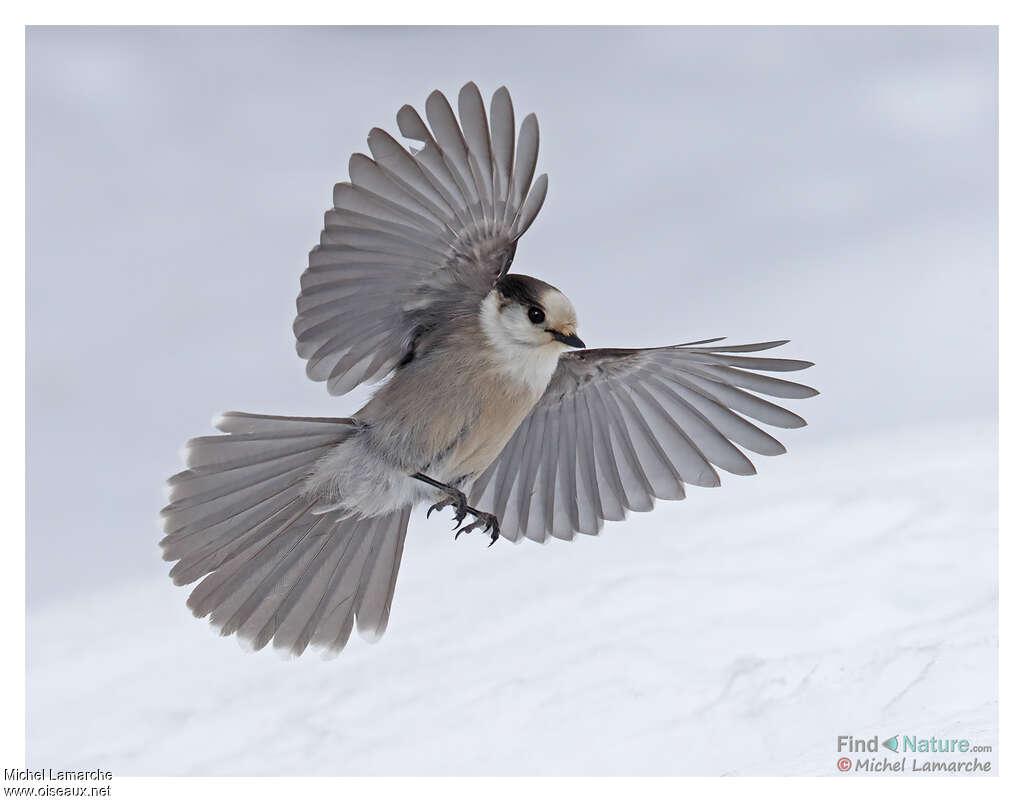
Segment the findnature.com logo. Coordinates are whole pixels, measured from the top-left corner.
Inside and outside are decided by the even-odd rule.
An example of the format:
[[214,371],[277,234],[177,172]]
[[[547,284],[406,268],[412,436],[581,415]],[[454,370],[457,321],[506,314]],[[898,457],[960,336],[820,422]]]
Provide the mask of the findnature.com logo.
[[[974,753],[992,753],[991,745],[973,744],[966,738],[927,738],[910,735],[895,735],[880,741],[878,735],[862,740],[849,735],[840,735],[837,739],[837,753],[851,753],[853,757],[841,756],[836,763],[839,772],[895,773],[982,773],[991,771],[991,761],[975,756],[967,757]],[[880,746],[896,754],[902,753],[902,757],[877,756]]]

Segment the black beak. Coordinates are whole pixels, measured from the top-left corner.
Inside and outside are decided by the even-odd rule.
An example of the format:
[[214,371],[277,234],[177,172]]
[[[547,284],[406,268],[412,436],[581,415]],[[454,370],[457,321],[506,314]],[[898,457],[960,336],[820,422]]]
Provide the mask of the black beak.
[[552,330],[551,333],[555,339],[565,344],[575,348],[585,348],[585,344],[575,333],[571,334],[566,334]]

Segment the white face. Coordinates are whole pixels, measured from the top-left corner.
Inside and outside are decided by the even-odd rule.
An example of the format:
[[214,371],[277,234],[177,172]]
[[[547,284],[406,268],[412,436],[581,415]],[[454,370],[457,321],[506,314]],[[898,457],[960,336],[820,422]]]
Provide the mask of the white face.
[[558,290],[550,288],[543,293],[536,305],[524,304],[514,301],[496,301],[497,323],[505,340],[524,346],[549,347],[561,351],[583,346],[576,336],[577,318],[571,302]]
[[572,305],[562,293],[548,285],[525,300],[510,298],[495,289],[486,296],[480,307],[480,321],[497,369],[507,377],[524,385],[538,398],[544,391],[557,366],[561,354],[569,348],[584,346],[576,335],[576,315]]

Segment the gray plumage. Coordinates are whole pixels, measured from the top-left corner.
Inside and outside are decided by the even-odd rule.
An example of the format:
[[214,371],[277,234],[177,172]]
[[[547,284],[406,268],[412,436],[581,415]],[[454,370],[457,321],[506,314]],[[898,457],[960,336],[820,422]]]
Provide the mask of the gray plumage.
[[749,371],[796,371],[810,366],[810,362],[737,356],[737,351],[760,351],[783,345],[783,341],[737,346],[705,347],[715,340],[653,349],[600,349],[565,353],[543,396],[495,461],[474,483],[470,496],[471,504],[493,511],[502,521],[502,531],[514,539],[522,535],[540,542],[551,536],[570,540],[576,533],[597,534],[604,520],[622,520],[627,510],[652,510],[654,499],[683,499],[685,483],[714,488],[720,484],[716,467],[734,474],[752,475],[754,466],[736,444],[763,455],[784,454],[784,446],[736,412],[774,426],[793,428],[806,425],[801,417],[739,388],[745,387],[770,396],[804,398],[816,395],[815,389]]
[[534,179],[540,136],[535,115],[526,116],[516,137],[514,111],[506,88],[495,92],[487,112],[477,87],[469,83],[458,93],[458,117],[440,91],[426,99],[426,121],[408,104],[398,112],[399,132],[416,144],[408,149],[378,127],[367,137],[371,156],[353,155],[347,182],[340,183],[301,282],[294,332],[308,375],[334,395],[388,377],[369,402],[349,418],[299,418],[227,412],[216,425],[223,435],[190,440],[186,470],[172,478],[162,546],[176,584],[198,582],[187,601],[193,612],[260,649],[268,643],[300,655],[310,644],[337,654],[354,628],[371,638],[382,634],[387,624],[411,508],[423,501],[453,504],[458,516],[475,515],[477,526],[497,524],[510,540],[597,534],[605,520],[622,520],[628,511],[652,510],[655,499],[682,499],[686,484],[717,486],[720,470],[748,476],[756,470],[742,449],[767,456],[785,452],[782,445],[750,420],[784,429],[806,425],[801,417],[759,396],[806,399],[814,389],[764,374],[800,370],[812,363],[756,355],[784,341],[727,346],[714,339],[663,348],[580,350],[575,309],[561,292],[541,280],[508,273],[518,240],[534,221],[547,193],[547,176]]

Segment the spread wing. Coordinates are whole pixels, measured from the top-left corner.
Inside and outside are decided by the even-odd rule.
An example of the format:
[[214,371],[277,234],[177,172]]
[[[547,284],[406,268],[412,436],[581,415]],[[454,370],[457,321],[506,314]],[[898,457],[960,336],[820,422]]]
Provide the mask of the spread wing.
[[747,356],[786,343],[782,341],[705,348],[721,339],[650,349],[597,349],[566,352],[542,397],[497,458],[472,485],[469,502],[498,516],[503,536],[543,541],[549,536],[570,540],[576,533],[597,534],[605,520],[623,520],[627,510],[649,511],[657,499],[683,499],[685,483],[713,487],[721,484],[716,468],[740,475],[755,474],[755,467],[739,447],[768,456],[786,452],[783,445],[748,419],[783,428],[803,427],[806,422],[799,416],[753,393],[789,399],[817,396],[815,389],[761,373],[798,370],[811,366],[810,362]]
[[294,329],[299,355],[307,360],[307,376],[326,383],[330,394],[341,395],[363,382],[379,380],[413,353],[418,339],[445,320],[476,305],[510,265],[517,242],[536,217],[547,191],[546,174],[533,181],[540,137],[535,115],[526,116],[516,139],[513,105],[504,86],[492,96],[489,120],[478,87],[470,82],[458,93],[458,119],[444,95],[435,90],[426,101],[427,124],[409,104],[397,113],[401,135],[420,144],[407,150],[385,131],[375,127],[367,137],[372,158],[356,153],[349,162],[350,181],[335,185],[334,207],[326,213],[320,244],[310,252],[308,269],[303,273]]

